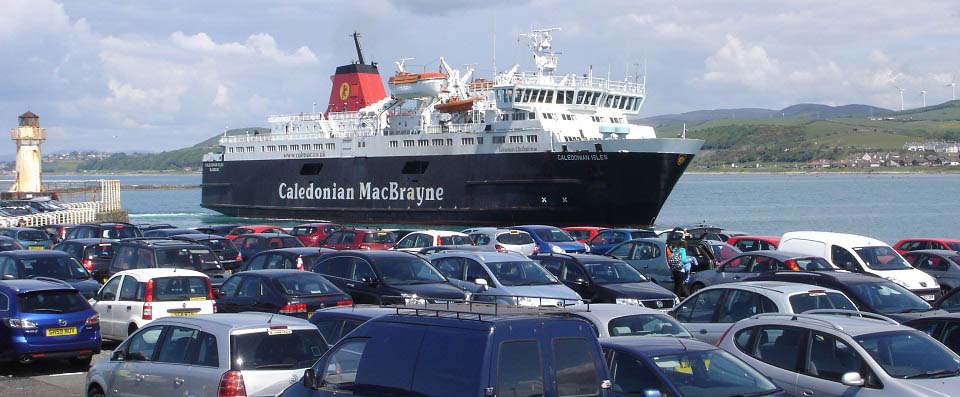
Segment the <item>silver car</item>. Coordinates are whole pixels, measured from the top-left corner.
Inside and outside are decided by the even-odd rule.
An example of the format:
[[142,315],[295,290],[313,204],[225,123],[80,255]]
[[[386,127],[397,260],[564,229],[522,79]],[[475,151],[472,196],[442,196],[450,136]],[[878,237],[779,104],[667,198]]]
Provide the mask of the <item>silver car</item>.
[[896,396],[929,397],[957,396],[960,391],[960,357],[924,333],[877,314],[848,311],[823,310],[798,315],[764,314],[741,321],[734,325],[718,345],[723,349],[736,356],[769,377],[790,395],[819,397],[824,396]]
[[780,271],[820,271],[839,270],[826,260],[819,257],[773,250],[762,250],[739,254],[716,267],[716,268],[693,273],[687,283],[690,294],[708,286],[745,280],[761,274]]
[[661,311],[638,306],[607,303],[605,304],[591,304],[584,310],[571,311],[563,315],[586,320],[591,324],[599,338],[628,336],[662,336],[692,339],[692,335],[678,321]]
[[274,396],[298,381],[302,375],[328,348],[316,326],[304,320],[266,313],[200,315],[191,317],[168,317],[156,320],[138,330],[116,348],[110,359],[96,362],[87,373],[85,389],[89,397],[110,395],[135,396],[217,396],[219,391],[232,395],[261,396]]
[[703,289],[692,295],[669,313],[684,324],[696,339],[709,343],[714,343],[737,321],[763,313],[802,313],[809,310],[830,309],[856,310],[854,303],[841,292],[812,285],[771,281],[754,281],[724,284]]
[[571,305],[580,303],[581,296],[558,280],[555,276],[538,264],[522,254],[479,251],[454,251],[445,251],[427,256],[431,263],[453,284],[470,293],[470,300],[525,306],[544,306]]
[[527,256],[536,254],[538,252],[536,243],[526,231],[490,228],[479,228],[471,230],[469,237],[473,240],[474,245],[487,248],[491,251],[508,252],[516,252]]

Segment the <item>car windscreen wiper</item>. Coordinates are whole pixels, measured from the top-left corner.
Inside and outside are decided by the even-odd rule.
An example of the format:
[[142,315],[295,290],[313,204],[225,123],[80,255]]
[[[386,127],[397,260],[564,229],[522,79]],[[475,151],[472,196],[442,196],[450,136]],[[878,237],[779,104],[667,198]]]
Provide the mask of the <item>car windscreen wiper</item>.
[[952,370],[948,369],[942,370],[936,370],[928,371],[904,377],[904,379],[934,378],[939,378],[960,375],[960,369],[956,369]]

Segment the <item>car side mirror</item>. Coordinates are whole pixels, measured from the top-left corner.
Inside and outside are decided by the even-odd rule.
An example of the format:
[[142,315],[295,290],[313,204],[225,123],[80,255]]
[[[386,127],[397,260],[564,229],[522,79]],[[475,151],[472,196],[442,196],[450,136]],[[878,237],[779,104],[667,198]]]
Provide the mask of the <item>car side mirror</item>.
[[577,285],[587,285],[588,283],[585,279],[581,278],[577,278],[573,283]]
[[309,368],[305,370],[302,380],[303,386],[312,389],[317,389],[320,387],[317,383],[317,378],[313,368]]
[[485,291],[489,289],[489,286],[487,280],[481,278],[477,278],[475,281],[476,284],[481,287]]
[[123,361],[123,350],[117,350],[112,353],[111,358],[112,361]]
[[841,379],[841,383],[846,386],[856,387],[860,387],[864,386],[865,382],[860,373],[856,372],[849,372],[844,374],[843,374]]
[[14,280],[16,276],[8,274],[4,274],[2,277],[3,280]]
[[374,287],[378,285],[378,281],[376,277],[363,277],[361,281],[365,284],[371,287]]

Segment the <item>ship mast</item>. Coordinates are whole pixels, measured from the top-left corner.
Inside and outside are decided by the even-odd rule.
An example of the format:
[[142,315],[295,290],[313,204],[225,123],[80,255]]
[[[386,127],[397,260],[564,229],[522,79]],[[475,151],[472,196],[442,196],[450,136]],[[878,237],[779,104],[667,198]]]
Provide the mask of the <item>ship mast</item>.
[[551,36],[551,32],[557,31],[561,28],[548,28],[546,29],[536,29],[527,34],[520,34],[521,37],[527,37],[530,41],[529,46],[533,52],[538,75],[551,76],[557,67],[558,61],[557,53],[552,51]]
[[363,51],[360,42],[360,35],[359,33],[355,31],[351,36],[353,37],[355,44],[356,50],[358,57],[358,63],[361,64],[365,64],[365,61]]

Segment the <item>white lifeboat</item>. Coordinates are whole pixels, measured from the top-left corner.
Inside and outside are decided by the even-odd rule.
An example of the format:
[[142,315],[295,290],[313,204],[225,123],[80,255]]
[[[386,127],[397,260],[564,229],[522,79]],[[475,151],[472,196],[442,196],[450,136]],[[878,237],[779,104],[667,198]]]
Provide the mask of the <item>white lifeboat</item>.
[[414,73],[401,72],[389,78],[388,83],[392,95],[401,99],[406,99],[430,97],[436,97],[441,92],[446,89],[448,81],[448,74],[436,72]]

